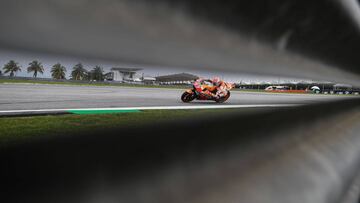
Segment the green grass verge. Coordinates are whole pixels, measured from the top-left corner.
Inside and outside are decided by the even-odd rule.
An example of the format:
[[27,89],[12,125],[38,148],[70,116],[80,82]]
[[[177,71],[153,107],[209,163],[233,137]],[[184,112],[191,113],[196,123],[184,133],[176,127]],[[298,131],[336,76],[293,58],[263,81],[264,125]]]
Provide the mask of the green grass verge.
[[6,117],[0,118],[0,146],[15,144],[19,141],[30,141],[37,138],[67,135],[75,135],[85,131],[94,132],[100,132],[104,130],[118,129],[130,127],[140,127],[146,125],[153,125],[155,126],[162,125],[164,121],[174,121],[184,119],[209,117],[218,116],[223,113],[236,112],[240,111],[245,114],[248,113],[252,113],[257,110],[246,109],[212,109],[190,110],[148,110],[139,112],[125,113],[100,114],[92,115],[76,115],[72,114],[66,115],[59,115],[24,117]]

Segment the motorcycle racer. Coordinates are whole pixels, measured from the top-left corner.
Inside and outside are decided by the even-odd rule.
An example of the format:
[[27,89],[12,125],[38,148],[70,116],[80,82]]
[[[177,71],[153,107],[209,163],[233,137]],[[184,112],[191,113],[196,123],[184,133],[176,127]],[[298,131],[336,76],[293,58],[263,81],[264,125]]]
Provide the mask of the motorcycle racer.
[[203,94],[208,97],[218,98],[223,95],[224,95],[224,90],[225,92],[224,85],[225,85],[224,81],[220,80],[220,78],[218,77],[216,77],[212,79],[204,79],[200,78],[194,82],[194,86],[196,91],[200,94]]
[[216,77],[212,79],[212,81],[214,85],[215,87],[216,85],[216,91],[217,89],[215,97],[218,98],[224,96],[226,93],[226,83],[224,81],[220,80],[220,78],[218,77]]
[[230,90],[236,86],[233,84],[222,81],[218,78],[208,79],[204,79],[200,78],[193,83],[193,87],[191,89],[187,89],[181,96],[181,100],[186,103],[193,101],[194,99],[199,100],[212,100],[218,103],[222,103],[228,100],[230,96]]

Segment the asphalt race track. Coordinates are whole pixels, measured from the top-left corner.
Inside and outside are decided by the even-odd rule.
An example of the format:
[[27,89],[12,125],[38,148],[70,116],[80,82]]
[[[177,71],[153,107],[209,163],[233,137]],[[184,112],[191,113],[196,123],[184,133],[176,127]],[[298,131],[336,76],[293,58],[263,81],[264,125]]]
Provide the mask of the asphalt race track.
[[[179,89],[161,88],[141,88],[105,86],[86,86],[64,85],[28,84],[0,84],[0,111],[11,110],[28,110],[51,109],[76,108],[101,108],[124,107],[141,107],[164,106],[208,105],[219,105],[211,101],[196,101],[189,103],[184,103],[180,100],[180,96],[184,90]],[[334,100],[344,98],[351,98],[350,96],[326,95],[287,94],[261,93],[233,91],[231,97],[224,105],[275,104],[309,104],[324,101]]]

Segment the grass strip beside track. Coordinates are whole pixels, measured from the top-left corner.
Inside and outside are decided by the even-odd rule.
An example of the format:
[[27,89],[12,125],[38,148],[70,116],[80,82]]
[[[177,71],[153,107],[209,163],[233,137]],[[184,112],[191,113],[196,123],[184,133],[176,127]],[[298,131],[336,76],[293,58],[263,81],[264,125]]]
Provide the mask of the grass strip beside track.
[[163,125],[165,121],[174,121],[199,118],[219,116],[226,113],[233,113],[252,114],[258,112],[263,112],[267,110],[272,111],[274,108],[243,108],[241,109],[209,109],[187,110],[147,110],[129,113],[96,114],[92,115],[76,114],[39,116],[29,117],[7,117],[0,118],[0,148],[5,146],[21,142],[28,142],[40,138],[50,138],[56,136],[74,136],[88,132],[101,132],[105,130],[118,130],[121,135],[121,129],[132,127],[140,128],[145,125],[151,125],[155,127],[159,125]]
[[74,80],[62,81],[55,81],[57,80],[52,81],[32,80],[11,79],[1,79],[0,77],[0,84],[5,84],[9,83],[18,84],[39,84],[60,85],[65,85],[86,86],[106,86],[125,87],[129,87],[150,88],[168,88],[181,89],[185,89],[189,88],[189,86],[183,85],[154,85],[136,84],[118,83],[110,82],[112,83],[100,82],[90,82],[92,81],[87,82],[83,82]]

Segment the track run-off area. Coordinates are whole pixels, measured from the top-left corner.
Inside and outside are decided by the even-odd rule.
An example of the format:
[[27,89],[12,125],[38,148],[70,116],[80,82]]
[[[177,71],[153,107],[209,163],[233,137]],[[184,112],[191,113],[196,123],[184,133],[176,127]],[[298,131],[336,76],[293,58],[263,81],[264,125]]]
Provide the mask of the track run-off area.
[[105,86],[56,85],[51,84],[7,84],[0,84],[0,114],[16,113],[47,112],[65,111],[69,110],[74,111],[83,110],[90,111],[95,110],[118,111],[141,110],[176,109],[193,109],[236,108],[271,107],[294,106],[341,99],[348,98],[352,96],[327,95],[305,94],[292,94],[276,93],[254,92],[239,91],[235,90],[231,91],[231,96],[228,101],[222,104],[218,104],[212,101],[194,101],[190,103],[184,103],[179,99],[185,89],[159,88],[127,87]]

